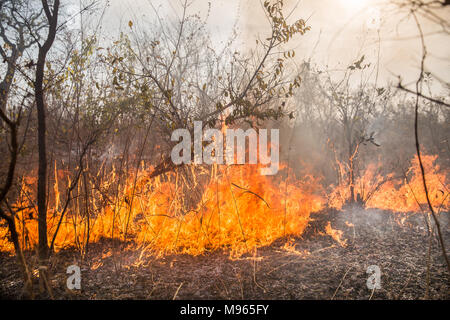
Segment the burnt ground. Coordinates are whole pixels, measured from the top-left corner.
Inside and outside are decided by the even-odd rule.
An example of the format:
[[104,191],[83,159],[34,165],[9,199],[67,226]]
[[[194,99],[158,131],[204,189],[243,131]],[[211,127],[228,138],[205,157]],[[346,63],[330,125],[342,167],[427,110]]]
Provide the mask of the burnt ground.
[[[130,244],[116,244],[114,254],[108,255],[112,246],[110,240],[90,245],[89,252],[83,262],[76,250],[71,249],[60,252],[53,257],[51,263],[51,279],[55,299],[283,299],[424,299],[450,299],[450,280],[438,242],[434,236],[431,248],[429,277],[427,277],[427,261],[429,242],[423,214],[400,215],[378,210],[365,210],[358,208],[349,208],[342,212],[330,211],[314,214],[313,220],[301,238],[294,239],[295,250],[285,250],[286,238],[236,260],[230,260],[227,252],[213,252],[201,256],[175,255],[158,258],[142,255],[140,250],[126,249]],[[14,257],[0,254],[0,297],[4,299],[20,299],[22,282],[16,266]],[[72,264],[81,265],[82,289],[73,291],[66,289],[66,267]],[[381,289],[369,290],[366,284],[369,275],[366,271],[369,265],[378,265],[381,271]],[[332,227],[344,231],[343,238],[347,240],[345,248],[323,232],[329,220]],[[450,248],[449,214],[441,214],[441,225],[447,247]],[[27,252],[27,257],[31,265],[36,263],[34,256]],[[400,220],[407,216],[402,225]],[[427,295],[427,278],[429,283]]]

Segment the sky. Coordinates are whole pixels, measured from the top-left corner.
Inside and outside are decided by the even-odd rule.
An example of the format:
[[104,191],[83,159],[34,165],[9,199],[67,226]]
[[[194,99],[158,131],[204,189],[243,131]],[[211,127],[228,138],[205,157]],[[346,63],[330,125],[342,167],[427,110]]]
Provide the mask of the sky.
[[[386,0],[285,0],[286,13],[292,10],[291,21],[304,18],[312,30],[292,41],[292,48],[296,48],[296,58],[298,63],[310,59],[319,69],[328,70],[337,74],[359,59],[364,54],[367,61],[375,65],[380,57],[378,85],[382,86],[388,83],[397,83],[400,75],[404,84],[411,84],[418,78],[422,49],[417,27],[412,17],[408,18],[406,12],[396,13],[393,7],[385,5]],[[198,13],[206,22],[215,46],[222,47],[236,27],[240,35],[238,45],[244,51],[253,47],[257,35],[263,35],[268,29],[261,0],[190,0],[188,13],[193,14]],[[124,30],[128,31],[128,21],[132,20],[135,25],[141,28],[149,28],[145,21],[154,21],[156,12],[166,22],[172,22],[181,16],[181,0],[110,0],[103,19],[103,27],[110,36]],[[436,31],[441,30],[439,26],[421,18],[428,53],[425,68],[443,82],[450,83],[450,36]],[[450,8],[445,8],[435,12],[440,16],[450,21]],[[443,93],[444,89],[437,80],[433,88],[438,93]]]

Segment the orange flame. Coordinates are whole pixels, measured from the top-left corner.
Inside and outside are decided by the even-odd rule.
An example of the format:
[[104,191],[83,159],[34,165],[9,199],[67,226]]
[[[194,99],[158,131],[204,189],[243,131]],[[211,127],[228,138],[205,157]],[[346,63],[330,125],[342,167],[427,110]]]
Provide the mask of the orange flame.
[[[197,255],[214,250],[227,250],[233,259],[260,247],[268,245],[283,237],[291,238],[302,234],[310,220],[310,214],[328,206],[340,209],[350,197],[348,185],[343,184],[336,187],[326,197],[319,178],[307,174],[301,179],[296,179],[285,166],[277,176],[260,176],[258,165],[221,165],[210,168],[209,181],[196,177],[192,166],[192,185],[205,184],[200,190],[192,209],[187,210],[184,202],[186,197],[181,191],[183,177],[175,173],[150,179],[151,167],[129,175],[114,197],[107,194],[117,180],[118,173],[113,169],[95,188],[89,187],[89,211],[85,207],[81,197],[72,200],[63,219],[55,243],[55,251],[71,246],[81,249],[88,242],[98,242],[101,238],[131,240],[144,251],[157,256],[181,253]],[[369,166],[366,172],[355,181],[355,193],[361,195],[367,208],[377,208],[399,212],[410,212],[425,209],[426,202],[418,161],[414,158],[404,178],[394,178],[393,174],[383,176],[376,174],[377,166]],[[37,211],[35,204],[36,179],[32,177],[23,177],[18,197],[12,207],[16,212],[16,223],[22,248],[33,249],[38,241]],[[431,201],[437,212],[450,209],[450,198],[446,185],[448,175],[435,164],[437,156],[424,155],[423,159]],[[60,195],[70,182],[64,181],[65,171],[55,169],[55,180],[48,212],[48,232],[51,239],[59,222],[64,205]],[[4,223],[0,228],[0,251],[13,252],[13,245],[7,240],[8,230]],[[329,223],[325,231],[341,244],[345,245],[341,231],[333,229]],[[76,192],[79,196],[84,194],[84,181],[80,180]]]
[[[237,257],[258,247],[267,245],[282,236],[299,236],[308,224],[310,213],[322,209],[324,202],[318,181],[309,175],[301,180],[274,178],[260,175],[258,165],[232,166],[215,166],[212,178],[206,186],[195,209],[185,212],[178,193],[180,181],[176,174],[170,174],[165,181],[161,178],[149,179],[152,168],[139,172],[134,186],[135,175],[131,174],[118,196],[119,201],[100,206],[101,198],[99,193],[93,201],[93,206],[100,212],[89,219],[76,212],[76,204],[66,214],[55,242],[55,250],[74,245],[81,246],[87,239],[86,231],[89,225],[89,242],[95,242],[103,238],[111,238],[132,239],[146,251],[158,255],[173,253],[183,253],[198,255],[211,250],[228,249],[231,257]],[[37,244],[37,219],[26,219],[35,208],[28,208],[18,212],[17,219],[25,223],[19,224],[19,233],[26,236],[30,248]],[[21,194],[14,207],[26,207],[29,203],[28,197],[32,192],[33,184],[29,185],[24,181]],[[48,222],[49,234],[53,234],[59,217],[58,207],[49,214]],[[6,242],[2,242],[0,249],[10,251],[12,247],[5,247]],[[111,177],[114,181],[113,172]]]
[[[402,178],[394,178],[394,173],[384,176],[375,173],[380,166],[369,165],[364,174],[355,181],[355,193],[359,195],[364,201],[366,208],[375,208],[405,213],[427,210],[427,203],[420,169],[417,156],[411,161],[411,166]],[[427,155],[422,155],[422,159],[424,166],[427,185],[431,203],[437,212],[450,209],[450,202],[449,191],[446,186],[447,184],[447,172],[441,171],[439,165],[435,164],[437,156]],[[342,209],[343,205],[350,200],[350,194],[349,185],[342,184],[333,188],[332,192],[328,195],[328,205],[333,208]]]
[[326,235],[327,234],[331,236],[331,237],[343,247],[344,247],[347,245],[347,241],[346,239],[342,239],[343,235],[343,231],[337,229],[333,229],[329,220],[328,223],[325,228]]

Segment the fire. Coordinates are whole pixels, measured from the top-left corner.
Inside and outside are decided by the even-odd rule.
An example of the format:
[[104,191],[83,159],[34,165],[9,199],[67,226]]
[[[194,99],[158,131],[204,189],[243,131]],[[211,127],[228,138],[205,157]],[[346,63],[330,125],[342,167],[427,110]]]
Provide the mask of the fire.
[[[259,247],[266,246],[281,238],[291,239],[302,234],[310,220],[310,214],[319,211],[327,206],[340,209],[350,198],[349,186],[344,184],[337,186],[327,195],[319,177],[308,175],[298,178],[284,165],[277,176],[260,176],[258,165],[214,165],[200,175],[195,174],[199,168],[191,166],[192,179],[186,183],[184,176],[176,172],[150,179],[153,168],[149,167],[130,174],[118,185],[118,173],[114,170],[104,177],[94,182],[81,178],[75,191],[78,196],[73,199],[61,220],[61,215],[65,206],[65,193],[70,182],[63,171],[55,169],[55,180],[48,212],[48,229],[50,242],[60,221],[61,225],[53,245],[56,251],[72,246],[83,252],[87,243],[97,242],[103,238],[127,241],[141,248],[141,252],[159,256],[170,254],[182,254],[199,255],[209,251],[222,250],[228,252],[231,258],[236,258]],[[355,179],[355,193],[363,200],[366,207],[405,213],[425,210],[426,201],[418,162],[416,157],[404,177],[396,177],[392,174],[383,176],[377,173],[379,166],[369,166],[362,176]],[[38,241],[37,211],[35,203],[36,178],[23,177],[17,201],[10,207],[16,212],[16,223],[22,247],[26,249],[34,249]],[[424,155],[423,159],[432,203],[437,212],[450,209],[450,196],[446,187],[447,175],[435,164],[437,156]],[[0,251],[13,252],[13,246],[7,239],[8,231],[6,225],[0,225]],[[346,242],[342,238],[342,232],[334,229],[328,224],[325,231],[343,246]],[[182,184],[192,186],[192,192],[183,190]],[[186,205],[186,198],[196,199],[190,206]]]
[[[402,179],[393,180],[388,182],[381,187],[379,191],[374,194],[367,203],[367,207],[373,208],[377,208],[399,212],[416,212],[424,210],[428,210],[426,197],[423,185],[422,176],[417,156],[412,161],[410,168]],[[422,158],[426,175],[425,175],[429,193],[430,201],[437,212],[450,209],[450,203],[449,192],[446,187],[447,183],[447,179],[446,172],[440,172],[440,167],[436,164],[437,156],[423,155]]]
[[[204,191],[196,209],[183,214],[171,207],[172,197],[165,197],[155,208],[155,201],[147,201],[148,197],[146,193],[137,201],[141,204],[135,213],[143,213],[141,219],[137,220],[134,226],[137,242],[157,254],[174,253],[185,253],[195,255],[201,254],[206,251],[229,248],[231,257],[237,257],[258,247],[267,245],[283,236],[293,236],[300,235],[308,224],[310,213],[320,210],[324,204],[321,196],[312,194],[311,189],[318,188],[317,182],[313,180],[295,181],[275,181],[271,178],[259,175],[258,166],[219,166]],[[164,188],[174,190],[175,185],[168,185]],[[157,215],[164,211],[168,216]],[[146,174],[142,174],[144,181]]]
[[[258,165],[234,166],[215,166],[194,210],[185,211],[182,201],[183,195],[179,194],[181,179],[176,173],[169,174],[165,180],[161,177],[149,179],[153,167],[130,175],[118,195],[118,201],[101,206],[103,199],[100,191],[92,198],[92,206],[98,213],[88,219],[85,215],[78,213],[76,204],[65,215],[55,242],[55,250],[74,245],[80,248],[88,241],[95,242],[103,238],[111,238],[123,240],[132,240],[145,251],[157,255],[173,253],[182,253],[197,255],[213,250],[228,249],[231,257],[238,257],[258,247],[268,245],[280,237],[301,235],[308,223],[310,214],[323,208],[325,202],[317,179],[307,176],[301,180],[276,178],[260,175]],[[31,248],[37,244],[37,220],[26,218],[35,211],[35,207],[21,210],[17,215],[19,231],[27,240],[24,247]],[[29,207],[29,196],[33,194],[34,184],[27,184],[24,180],[21,194],[14,207]],[[59,206],[49,211],[49,235],[53,234],[60,216],[60,199],[54,201]],[[4,246],[3,241],[1,250],[12,250]],[[114,173],[107,181],[114,181]]]
[[[427,210],[427,203],[420,169],[417,156],[412,159],[410,167],[402,177],[395,177],[392,173],[384,176],[376,172],[382,165],[369,165],[366,171],[355,182],[355,192],[367,208],[375,208],[405,213],[410,212],[416,212]],[[441,171],[439,165],[436,164],[437,156],[427,155],[422,155],[430,199],[433,206],[437,212],[450,209],[450,201],[449,192],[447,188],[447,173]],[[350,200],[350,192],[348,184],[342,184],[334,188],[334,189],[328,196],[328,206],[340,209]]]
[[346,239],[342,239],[343,237],[343,231],[337,229],[333,229],[330,222],[329,221],[325,228],[326,235],[327,234],[331,236],[331,237],[343,247],[344,247],[347,245],[347,241]]

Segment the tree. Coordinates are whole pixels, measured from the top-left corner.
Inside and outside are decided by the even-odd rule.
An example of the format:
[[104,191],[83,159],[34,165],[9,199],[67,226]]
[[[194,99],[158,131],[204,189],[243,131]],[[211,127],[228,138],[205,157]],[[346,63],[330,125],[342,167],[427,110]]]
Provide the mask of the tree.
[[[370,130],[370,126],[374,119],[378,117],[383,112],[385,101],[388,96],[388,91],[383,88],[378,88],[368,83],[367,74],[370,78],[370,72],[366,72],[372,64],[364,62],[365,57],[363,56],[343,71],[343,77],[335,81],[328,72],[321,90],[327,99],[324,106],[320,107],[328,110],[326,114],[330,125],[333,130],[327,138],[330,145],[331,144],[336,155],[339,183],[348,186],[349,192],[348,203],[364,203],[363,195],[355,192],[355,182],[359,176],[361,148],[369,145],[378,147],[380,146],[375,140],[375,136],[376,132]],[[359,74],[361,80],[355,80],[355,77]],[[353,83],[358,81],[357,86]]]
[[[0,118],[5,125],[9,128],[10,144],[9,149],[9,163],[5,179],[0,188],[0,217],[7,221],[12,242],[13,242],[19,266],[24,278],[24,292],[28,297],[32,297],[32,283],[30,274],[18,239],[18,235],[15,223],[15,213],[8,204],[7,199],[7,195],[13,185],[17,160],[20,149],[18,138],[18,130],[22,116],[22,110],[26,102],[31,94],[25,89],[21,94],[23,99],[13,100],[12,104],[18,104],[18,108],[12,109],[8,108],[9,97],[12,90],[15,79],[16,73],[19,72],[27,78],[27,74],[20,65],[24,52],[34,45],[38,42],[39,32],[44,26],[41,17],[41,11],[33,9],[33,5],[26,1],[18,0],[4,0],[0,2],[0,36],[3,43],[0,47],[0,54],[6,66],[6,71],[4,76],[0,83]],[[33,61],[27,63],[26,67],[32,67]],[[8,208],[9,214],[1,207],[4,205]]]
[[444,259],[446,263],[447,269],[450,275],[450,261],[447,254],[439,220],[433,207],[430,198],[426,179],[426,175],[421,154],[421,147],[419,139],[419,114],[420,100],[425,99],[448,108],[450,105],[442,99],[435,99],[422,93],[423,82],[425,78],[425,61],[428,54],[423,29],[418,16],[420,16],[441,27],[443,32],[448,35],[450,30],[450,25],[448,21],[437,14],[434,9],[439,9],[450,5],[449,0],[439,1],[424,1],[407,0],[396,3],[400,9],[407,9],[408,15],[411,15],[414,20],[418,32],[422,54],[419,67],[419,75],[415,84],[414,90],[407,89],[402,84],[400,79],[398,84],[398,88],[407,92],[415,94],[415,113],[414,130],[416,151],[421,171],[424,190],[426,197],[429,210],[436,227],[439,241]]
[[[256,40],[256,48],[247,55],[233,50],[231,43],[219,53],[211,48],[209,39],[202,34],[205,30],[197,16],[187,16],[188,1],[184,1],[183,14],[175,28],[169,28],[160,24],[161,33],[168,39],[149,39],[147,33],[133,42],[123,33],[120,39],[104,58],[105,62],[110,65],[114,75],[113,84],[115,88],[122,91],[124,96],[130,95],[134,97],[133,102],[144,106],[157,121],[167,150],[171,148],[170,135],[173,130],[179,128],[188,128],[192,133],[194,120],[201,120],[206,128],[220,127],[224,125],[232,125],[240,121],[256,124],[269,119],[278,119],[287,115],[283,100],[290,98],[300,85],[300,78],[296,75],[290,79],[286,74],[285,61],[294,57],[296,52],[285,49],[289,41],[297,35],[302,35],[310,29],[302,19],[289,23],[283,13],[283,0],[265,1],[264,8],[270,29],[267,38]],[[170,159],[170,152],[167,152],[151,176],[155,176],[171,171],[176,167]],[[128,27],[134,28],[132,21]]]
[[37,201],[38,205],[39,237],[39,254],[40,288],[42,292],[45,286],[50,292],[50,286],[47,279],[48,240],[47,237],[47,198],[46,190],[47,184],[47,162],[46,139],[46,111],[44,95],[44,73],[47,54],[52,46],[55,39],[57,30],[60,1],[55,0],[51,8],[46,0],[42,0],[42,5],[48,24],[48,31],[47,36],[43,44],[38,44],[39,49],[35,75],[34,89],[36,104],[38,124],[38,149],[39,157],[38,180]]

